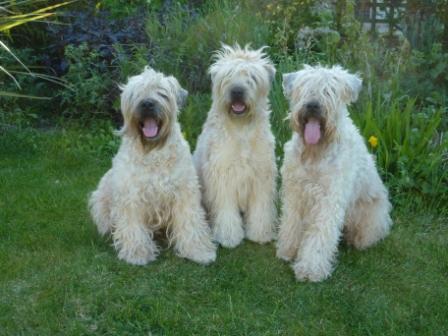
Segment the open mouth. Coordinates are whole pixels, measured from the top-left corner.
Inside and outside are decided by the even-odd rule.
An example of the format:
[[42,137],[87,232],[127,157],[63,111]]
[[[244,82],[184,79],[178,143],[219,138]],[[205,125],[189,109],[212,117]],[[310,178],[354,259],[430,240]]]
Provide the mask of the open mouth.
[[147,118],[142,121],[144,122],[140,122],[140,126],[143,134],[145,138],[150,139],[156,139],[159,134],[161,126],[160,128],[160,122],[153,118]]
[[306,144],[310,145],[314,145],[318,143],[321,138],[321,124],[319,120],[314,118],[311,118],[306,121],[304,128],[304,139]]
[[244,103],[240,102],[233,102],[231,106],[231,110],[234,114],[239,115],[240,115],[246,112],[247,108],[247,107]]

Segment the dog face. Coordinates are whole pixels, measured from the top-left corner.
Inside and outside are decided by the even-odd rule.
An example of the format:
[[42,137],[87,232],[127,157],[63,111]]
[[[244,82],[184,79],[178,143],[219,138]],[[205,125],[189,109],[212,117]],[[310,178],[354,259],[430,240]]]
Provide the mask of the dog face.
[[183,104],[186,99],[188,92],[181,88],[177,80],[171,76],[166,76],[147,67],[146,67],[142,73],[136,76],[131,77],[126,85],[122,87],[121,102],[121,108],[124,120],[124,126],[121,132],[136,138],[140,139],[143,145],[151,147],[163,144],[166,139],[169,135],[173,125],[176,121],[179,109]]
[[257,104],[261,98],[266,98],[275,75],[275,69],[271,62],[266,56],[262,48],[258,50],[252,50],[247,46],[243,49],[237,45],[233,47],[223,45],[222,49],[216,52],[215,57],[216,61],[209,69],[212,81],[213,100],[219,104],[219,110],[223,111],[232,118],[244,118],[253,115],[256,111]]
[[304,69],[297,72],[289,73],[283,75],[283,87],[284,93],[290,104],[290,118],[293,130],[299,133],[303,138],[306,145],[315,145],[330,141],[336,132],[339,124],[347,113],[346,106],[352,102],[356,101],[363,82],[358,75],[351,74],[339,66],[334,66],[331,68],[305,65]]

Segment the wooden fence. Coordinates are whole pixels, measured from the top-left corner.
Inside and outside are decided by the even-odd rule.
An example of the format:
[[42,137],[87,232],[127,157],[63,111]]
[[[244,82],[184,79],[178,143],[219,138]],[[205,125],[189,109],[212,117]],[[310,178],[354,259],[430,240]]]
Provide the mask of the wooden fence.
[[356,2],[356,15],[361,22],[363,22],[363,29],[371,31],[373,33],[388,33],[392,34],[396,29],[401,30],[400,24],[406,11],[407,1],[405,0],[360,0]]

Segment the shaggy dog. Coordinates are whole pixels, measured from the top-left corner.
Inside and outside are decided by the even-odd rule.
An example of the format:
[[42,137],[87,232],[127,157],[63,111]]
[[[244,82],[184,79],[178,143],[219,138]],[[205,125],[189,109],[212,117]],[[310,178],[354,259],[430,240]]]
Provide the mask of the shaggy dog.
[[130,78],[121,95],[121,108],[125,123],[121,130],[122,140],[119,150],[113,160],[112,167],[102,178],[97,189],[92,194],[89,202],[91,213],[99,232],[103,235],[110,232],[119,258],[131,264],[142,265],[155,260],[159,249],[153,239],[154,231],[161,229],[166,229],[178,255],[205,264],[215,261],[216,255],[216,247],[212,242],[211,232],[205,220],[205,213],[201,205],[199,183],[187,142],[183,139],[177,118],[179,107],[185,99],[187,95],[174,77],[168,77],[149,68],[145,68],[142,74]]
[[305,66],[304,70],[283,75],[283,86],[284,92],[290,103],[290,121],[294,132],[291,140],[285,144],[285,159],[281,172],[283,180],[282,185],[283,210],[277,248],[277,256],[286,260],[295,259],[293,269],[298,280],[322,281],[331,274],[341,234],[344,230],[346,241],[359,249],[367,248],[387,235],[391,225],[390,211],[391,206],[388,200],[388,193],[377,172],[373,158],[369,153],[361,136],[348,114],[347,105],[356,100],[362,84],[361,79],[338,66],[330,68]]
[[263,52],[263,48],[258,50],[251,50],[248,46],[241,48],[237,45],[233,47],[223,45],[222,49],[216,52],[216,61],[209,69],[212,81],[212,105],[197,144],[194,156],[194,160],[203,190],[203,201],[211,220],[214,239],[223,246],[231,248],[237,246],[245,236],[252,241],[263,243],[272,240],[274,235],[276,211],[274,204],[276,193],[276,179],[277,173],[274,150],[275,142],[270,127],[269,118],[270,110],[268,95],[275,73],[275,68]]

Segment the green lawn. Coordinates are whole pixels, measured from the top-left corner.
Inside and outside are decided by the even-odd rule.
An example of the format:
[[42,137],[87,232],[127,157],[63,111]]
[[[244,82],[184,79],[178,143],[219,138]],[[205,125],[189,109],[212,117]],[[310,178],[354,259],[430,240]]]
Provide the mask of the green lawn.
[[100,238],[88,215],[86,203],[87,196],[110,165],[111,157],[116,144],[106,134],[90,131],[13,131],[0,131],[0,335],[79,335],[96,334],[119,335],[247,335],[446,335],[448,331],[448,240],[447,219],[440,216],[437,210],[409,212],[396,208],[393,214],[395,224],[390,236],[376,247],[360,252],[341,244],[337,267],[331,279],[319,284],[296,282],[289,265],[275,258],[274,244],[262,246],[247,242],[233,250],[220,249],[216,263],[206,267],[175,257],[171,250],[165,250],[156,262],[144,267],[132,266],[119,261],[109,239]]

